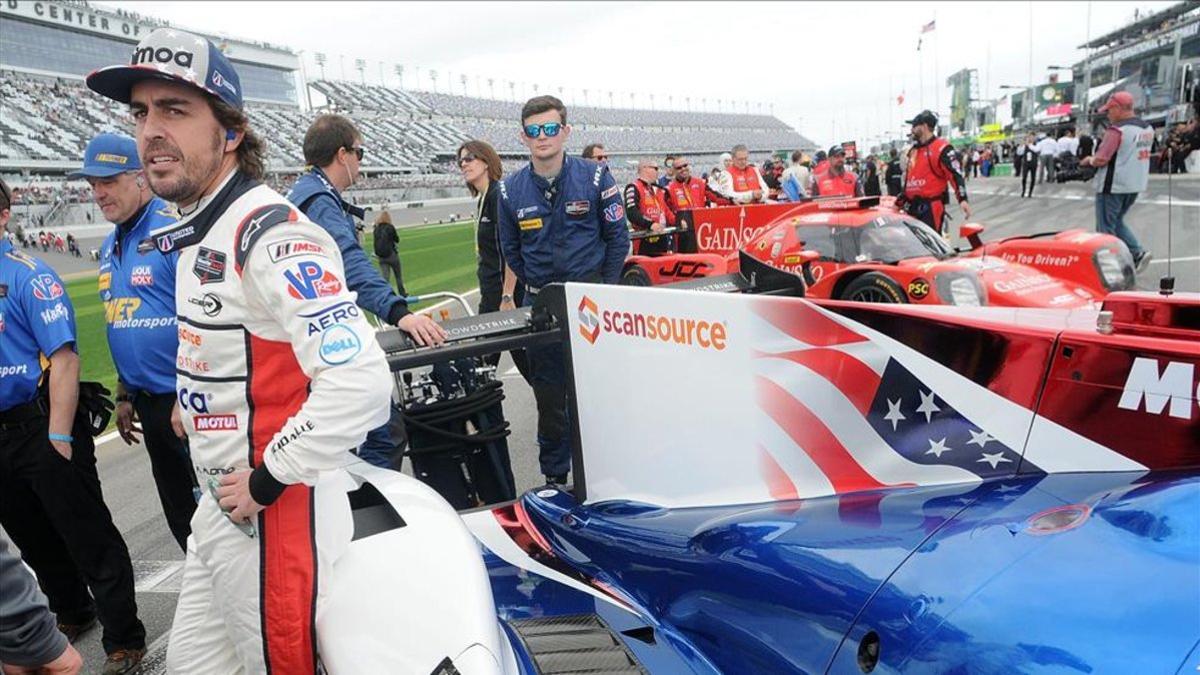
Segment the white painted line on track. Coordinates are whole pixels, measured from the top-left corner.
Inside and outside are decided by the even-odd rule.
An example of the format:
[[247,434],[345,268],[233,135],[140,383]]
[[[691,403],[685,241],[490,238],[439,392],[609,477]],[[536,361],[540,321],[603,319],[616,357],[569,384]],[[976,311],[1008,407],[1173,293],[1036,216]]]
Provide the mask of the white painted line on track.
[[1164,265],[1169,262],[1176,263],[1196,261],[1200,260],[1200,256],[1190,256],[1188,257],[1177,257],[1171,258],[1168,262],[1168,259],[1153,259],[1147,264],[1152,265],[1160,264]]
[[[1178,207],[1200,207],[1200,201],[1177,199],[1168,200],[1161,197],[1140,199],[1134,204],[1148,204]],[[1078,201],[1094,201],[1094,195],[1063,194],[1035,194],[1031,199],[1039,199],[1043,198],[1052,199]],[[1007,196],[1020,199],[1020,194],[1012,191],[997,191],[976,189],[968,192],[974,194],[993,196]]]

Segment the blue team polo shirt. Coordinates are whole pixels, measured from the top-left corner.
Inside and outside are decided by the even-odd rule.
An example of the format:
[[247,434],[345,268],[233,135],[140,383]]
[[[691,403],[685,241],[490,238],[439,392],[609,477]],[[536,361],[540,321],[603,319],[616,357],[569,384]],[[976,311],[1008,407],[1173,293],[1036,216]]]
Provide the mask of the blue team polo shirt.
[[50,355],[65,345],[73,347],[76,340],[74,310],[61,279],[52,269],[40,260],[16,250],[6,238],[0,238],[0,412],[35,400]]
[[163,255],[155,246],[150,234],[155,229],[171,225],[178,219],[162,199],[154,198],[136,215],[132,227],[117,226],[105,240],[100,249],[99,295],[104,304],[109,348],[120,379],[131,394],[139,391],[154,394],[174,393],[175,389],[176,356],[178,345],[176,318],[175,280],[177,253]]

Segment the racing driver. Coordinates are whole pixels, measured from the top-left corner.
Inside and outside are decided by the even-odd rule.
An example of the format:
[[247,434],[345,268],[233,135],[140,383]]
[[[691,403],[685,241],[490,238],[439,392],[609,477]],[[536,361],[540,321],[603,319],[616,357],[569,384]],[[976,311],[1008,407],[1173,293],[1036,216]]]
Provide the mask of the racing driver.
[[897,204],[912,216],[926,223],[940,234],[944,234],[945,205],[948,201],[947,187],[952,184],[957,200],[967,219],[973,214],[966,193],[966,183],[957,154],[948,141],[933,134],[939,120],[933,112],[926,110],[906,122],[911,125],[911,135],[916,144],[910,149],[904,192],[897,198]]
[[314,485],[320,473],[357,461],[348,451],[389,417],[390,379],[382,353],[345,283],[342,259],[333,239],[262,182],[264,147],[243,112],[240,78],[222,52],[202,37],[166,28],[153,31],[136,46],[130,64],[103,68],[87,76],[88,87],[111,99],[131,105],[139,151],[152,191],[176,206],[182,219],[152,235],[161,252],[179,252],[176,294],[180,345],[177,384],[178,408],[204,494],[193,518],[181,588],[168,650],[168,670],[173,673],[316,673],[317,663],[314,620],[329,572],[315,521]]

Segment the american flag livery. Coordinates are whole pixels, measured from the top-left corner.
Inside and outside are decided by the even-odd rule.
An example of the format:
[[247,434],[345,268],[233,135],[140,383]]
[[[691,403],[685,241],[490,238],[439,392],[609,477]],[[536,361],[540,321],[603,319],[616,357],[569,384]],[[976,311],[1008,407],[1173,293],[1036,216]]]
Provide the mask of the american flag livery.
[[[959,411],[872,340],[825,315],[810,303],[756,302],[755,312],[781,334],[765,343],[789,348],[758,352],[755,356],[756,389],[759,406],[771,423],[759,425],[764,432],[758,448],[763,475],[774,498],[789,499],[822,492],[839,494],[890,487],[980,481],[1042,471]],[[811,475],[815,468],[821,479]]]

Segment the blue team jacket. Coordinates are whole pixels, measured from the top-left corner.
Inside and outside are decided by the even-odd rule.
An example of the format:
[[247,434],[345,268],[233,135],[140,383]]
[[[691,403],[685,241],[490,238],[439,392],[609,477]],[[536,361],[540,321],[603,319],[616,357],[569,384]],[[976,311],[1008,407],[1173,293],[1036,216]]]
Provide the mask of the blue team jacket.
[[[154,198],[134,217],[134,223],[128,228],[117,225],[101,245],[98,285],[99,295],[104,305],[109,347],[119,378],[129,393],[167,394],[175,391],[176,357],[178,346],[175,287],[177,253],[164,255],[157,249],[150,235],[154,230],[172,225],[177,219],[175,212],[162,199]],[[203,302],[203,298],[188,298],[185,302]]]
[[74,345],[76,338],[74,310],[61,279],[50,267],[40,260],[14,249],[10,241],[0,236],[0,412],[35,400],[48,357],[65,345]]
[[500,197],[498,215],[500,241],[506,262],[523,282],[535,288],[554,282],[581,281],[616,283],[619,279],[629,248],[629,237],[620,190],[606,166],[590,160],[567,156],[559,175],[552,184],[534,173],[531,163],[499,183]]
[[315,167],[299,177],[287,195],[287,199],[305,213],[310,220],[322,227],[333,237],[342,255],[348,287],[357,294],[357,304],[392,325],[409,312],[407,303],[396,294],[371,263],[356,238],[353,215],[363,216],[364,211],[345,202],[320,168]]

